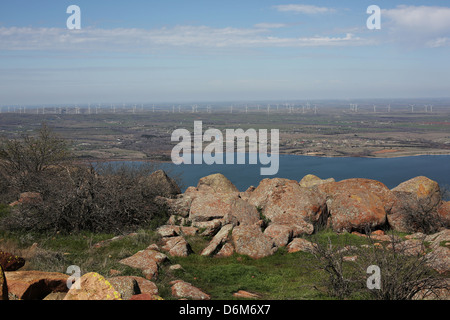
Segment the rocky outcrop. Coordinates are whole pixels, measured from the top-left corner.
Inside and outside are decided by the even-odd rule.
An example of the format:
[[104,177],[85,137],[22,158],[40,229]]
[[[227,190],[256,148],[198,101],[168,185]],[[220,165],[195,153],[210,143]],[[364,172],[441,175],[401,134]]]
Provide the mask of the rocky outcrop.
[[233,226],[242,225],[249,225],[257,223],[261,219],[260,214],[255,206],[252,205],[246,201],[240,198],[236,198],[231,205],[230,211],[224,217],[224,224],[232,224]]
[[200,179],[197,186],[197,190],[201,192],[230,193],[239,193],[239,190],[222,174],[213,174],[206,177]]
[[[252,187],[241,193],[227,178],[220,174],[214,174],[201,179],[196,187],[191,187],[175,199],[167,199],[172,215],[168,222],[174,226],[163,226],[157,231],[164,237],[184,236],[182,229],[187,227],[176,226],[176,224],[190,224],[204,236],[208,236],[214,239],[204,251],[204,255],[221,254],[229,255],[235,252],[242,254],[250,253],[253,257],[264,256],[280,247],[286,246],[302,235],[309,235],[321,228],[327,226],[338,232],[364,232],[380,229],[391,228],[398,231],[418,231],[417,227],[409,225],[405,228],[404,213],[422,207],[426,211],[438,212],[444,218],[448,216],[449,204],[441,201],[437,183],[425,177],[418,177],[406,182],[391,190],[379,181],[356,178],[336,182],[333,178],[323,180],[313,175],[304,176],[300,182],[281,178],[263,179],[256,188]],[[221,233],[215,240],[216,235],[225,225],[231,225],[235,238],[224,240]],[[252,236],[246,236],[242,230],[247,230]],[[255,237],[263,242],[256,244]]]
[[99,274],[94,272],[83,274],[79,280],[79,288],[77,285],[73,285],[66,295],[63,300],[122,300],[121,294],[113,287],[109,281]]
[[164,245],[161,249],[167,252],[169,255],[179,257],[185,257],[189,255],[192,251],[192,250],[188,242],[181,236],[175,236],[177,237],[166,238],[162,241],[164,241]]
[[231,210],[234,203],[238,198],[238,193],[205,193],[200,196],[197,196],[192,202],[190,207],[189,220],[193,222],[205,222],[213,220],[222,219],[227,215],[231,213]]
[[140,251],[130,257],[120,260],[119,263],[129,266],[133,268],[140,269],[148,280],[152,279],[158,275],[159,265],[167,260],[167,256],[160,252],[153,249],[147,249]]
[[59,273],[44,272],[38,271],[15,271],[11,272],[5,272],[6,279],[9,293],[19,299],[28,300],[40,300],[44,298],[52,292],[67,292],[68,290],[67,285],[68,275]]
[[157,229],[157,233],[162,237],[186,236],[192,236],[198,233],[198,228],[192,227],[179,226],[171,225],[163,225]]
[[137,281],[134,277],[126,276],[117,276],[119,277],[108,278],[107,280],[111,285],[120,295],[123,300],[130,300],[133,296],[141,293],[140,288]]
[[[426,177],[420,176],[402,183],[391,190],[397,200],[390,213],[388,216],[389,225],[395,230],[403,232],[411,232],[420,231],[421,227],[420,225],[415,225],[414,222],[418,218],[422,221],[436,217],[438,209],[442,202],[438,183]],[[411,219],[411,215],[415,215],[416,219]]]
[[209,244],[201,253],[201,255],[205,256],[209,256],[214,254],[214,253],[219,251],[226,242],[230,240],[229,235],[233,228],[233,224],[227,224],[216,234]]
[[314,175],[310,174],[309,174],[302,178],[302,179],[299,183],[299,184],[301,187],[310,188],[315,186],[320,185],[331,182],[335,182],[335,180],[334,178],[322,179]]
[[271,224],[264,230],[264,234],[270,237],[273,241],[275,245],[275,246],[280,247],[286,246],[291,240],[293,236],[293,227],[289,225],[285,224]]
[[302,188],[297,181],[278,178],[273,179],[264,179],[256,189],[250,195],[248,202],[259,209],[264,217],[269,220],[271,224],[281,225],[290,227],[290,231],[294,237],[304,234],[311,234],[314,230],[314,226],[319,224],[325,219],[326,211],[325,203],[326,201],[325,194],[319,190],[314,190],[307,188]]
[[287,247],[289,253],[302,252],[306,252],[313,253],[315,249],[315,245],[309,241],[305,239],[299,238],[297,238],[292,240]]
[[380,182],[374,180],[357,178],[324,184],[319,186],[319,190],[325,192],[327,196],[326,204],[330,216],[328,223],[334,231],[341,232],[345,231],[350,232],[354,230],[364,231],[368,228],[375,229],[385,225],[387,221],[387,216],[396,202],[396,198],[388,188]]
[[234,228],[232,232],[232,240],[235,250],[239,254],[246,255],[252,258],[257,259],[271,255],[276,251],[276,247],[273,240],[262,232],[259,226],[255,225],[245,225],[243,226],[239,226]]
[[181,280],[176,280],[169,283],[172,285],[171,289],[173,297],[181,299],[202,300],[210,300],[211,298],[210,296],[199,289],[195,287],[191,284],[183,281]]

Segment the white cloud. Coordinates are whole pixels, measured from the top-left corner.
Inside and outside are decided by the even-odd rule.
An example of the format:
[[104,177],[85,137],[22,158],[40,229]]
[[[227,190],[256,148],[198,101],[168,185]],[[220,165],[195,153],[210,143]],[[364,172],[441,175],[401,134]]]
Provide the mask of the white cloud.
[[412,45],[423,45],[431,47],[437,47],[449,44],[448,38],[450,35],[450,8],[446,7],[430,6],[410,6],[402,5],[392,9],[382,10],[382,19],[386,19],[388,28],[391,35],[395,41],[406,42]]
[[278,11],[283,12],[289,12],[307,14],[315,14],[332,13],[336,11],[335,9],[326,7],[320,7],[312,5],[293,4],[289,4],[287,5],[278,5],[274,6]]
[[287,27],[287,24],[279,23],[259,23],[254,25],[255,28],[266,29],[275,29]]
[[147,30],[143,29],[102,29],[86,28],[79,30],[71,30],[55,28],[19,28],[15,27],[9,28],[0,28],[0,50],[46,51],[99,52],[131,52],[143,53],[174,48],[190,49],[245,48],[278,47],[342,46],[367,44],[367,41],[349,33],[339,36],[318,36],[295,38],[297,37],[279,37],[272,33],[270,29],[281,28],[283,24],[261,24],[250,28],[214,28],[206,26],[177,26],[170,28],[164,28]]

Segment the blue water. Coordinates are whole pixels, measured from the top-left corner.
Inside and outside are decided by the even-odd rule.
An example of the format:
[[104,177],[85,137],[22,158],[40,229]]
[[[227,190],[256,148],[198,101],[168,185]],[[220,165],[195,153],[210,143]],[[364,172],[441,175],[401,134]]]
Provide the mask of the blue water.
[[260,165],[184,165],[164,164],[163,167],[173,173],[181,175],[183,191],[190,186],[196,186],[200,178],[215,173],[223,173],[239,190],[244,191],[251,185],[256,187],[262,179],[278,177],[300,181],[306,174],[313,174],[323,179],[332,177],[337,181],[350,178],[365,178],[377,180],[383,183],[390,189],[405,181],[418,176],[425,176],[438,182],[440,186],[450,189],[450,155],[444,156],[420,156],[382,159],[362,158],[328,158],[290,155],[280,155],[279,173],[274,176],[260,176]]

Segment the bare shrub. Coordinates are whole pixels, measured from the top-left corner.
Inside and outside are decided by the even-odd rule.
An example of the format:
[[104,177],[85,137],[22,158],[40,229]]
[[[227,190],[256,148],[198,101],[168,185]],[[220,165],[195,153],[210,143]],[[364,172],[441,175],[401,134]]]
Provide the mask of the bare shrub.
[[[406,300],[419,299],[423,297],[437,297],[444,292],[449,292],[449,282],[429,267],[429,256],[425,254],[427,248],[423,239],[409,242],[403,241],[392,235],[389,244],[383,245],[374,241],[369,235],[367,244],[359,246],[336,244],[315,242],[316,249],[314,255],[317,259],[319,268],[325,271],[328,276],[326,283],[329,295],[342,299],[353,297],[366,298],[380,300]],[[369,266],[378,266],[380,270],[380,289],[368,289],[366,283],[369,276],[367,272]],[[346,261],[348,256],[356,256],[356,261]]]
[[26,136],[17,141],[9,140],[2,149],[2,173],[9,178],[10,184],[6,187],[15,197],[22,192],[37,192],[41,194],[43,201],[32,203],[22,203],[17,206],[2,221],[2,227],[8,230],[66,232],[76,232],[83,231],[121,233],[131,231],[155,221],[160,222],[168,218],[166,210],[154,201],[155,196],[160,195],[164,191],[158,183],[148,182],[148,178],[155,167],[151,164],[133,165],[128,163],[120,164],[104,164],[76,165],[73,161],[69,161],[65,143],[51,134],[51,130],[44,126],[36,138]]
[[155,203],[153,197],[146,197],[147,193],[157,194],[157,190],[149,191],[147,185],[145,189],[138,181],[149,173],[143,168],[137,169],[124,165],[114,168],[110,166],[96,167],[68,167],[63,171],[54,172],[53,176],[48,178],[43,203],[29,204],[21,204],[5,222],[9,229],[20,229],[26,231],[47,231],[76,232],[83,231],[123,233],[137,228],[143,225],[149,224],[151,220],[162,216],[165,220],[167,216],[163,209]]
[[341,299],[347,298],[354,292],[361,290],[361,282],[354,278],[355,273],[353,272],[354,265],[346,263],[345,257],[353,251],[354,247],[344,243],[336,244],[334,245],[329,237],[326,243],[319,241],[313,241],[315,249],[312,253],[316,259],[319,268],[325,272],[327,277],[324,284],[327,289],[329,295]]
[[375,245],[374,240],[369,237],[370,244],[364,250],[360,250],[359,254],[361,258],[360,268],[362,272],[368,264],[379,266],[381,273],[381,286],[379,290],[369,290],[371,297],[380,300],[411,300],[417,297],[419,293],[425,296],[439,291],[443,289],[449,290],[448,284],[442,281],[442,277],[429,267],[429,257],[425,254],[427,250],[424,238],[411,241],[403,241],[397,237],[390,235],[390,244],[384,245]]
[[414,230],[427,234],[433,234],[439,232],[442,228],[446,228],[448,226],[444,219],[437,213],[436,208],[428,209],[421,205],[418,210],[408,210],[405,215],[406,225],[411,226],[413,231]]

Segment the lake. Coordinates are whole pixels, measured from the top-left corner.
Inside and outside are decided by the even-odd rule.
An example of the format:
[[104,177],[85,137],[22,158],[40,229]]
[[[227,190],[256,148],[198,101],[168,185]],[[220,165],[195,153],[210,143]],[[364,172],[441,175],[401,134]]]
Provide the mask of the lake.
[[183,191],[190,186],[196,186],[200,178],[215,173],[223,173],[240,191],[244,191],[250,186],[257,186],[262,179],[278,177],[300,181],[306,174],[313,174],[323,179],[332,177],[337,181],[350,178],[365,178],[377,180],[384,183],[390,189],[405,181],[418,176],[425,176],[438,182],[440,186],[450,189],[450,155],[401,157],[397,158],[330,158],[292,155],[280,155],[279,173],[274,176],[260,176],[260,165],[186,165],[162,164],[164,169],[180,175],[183,186]]

